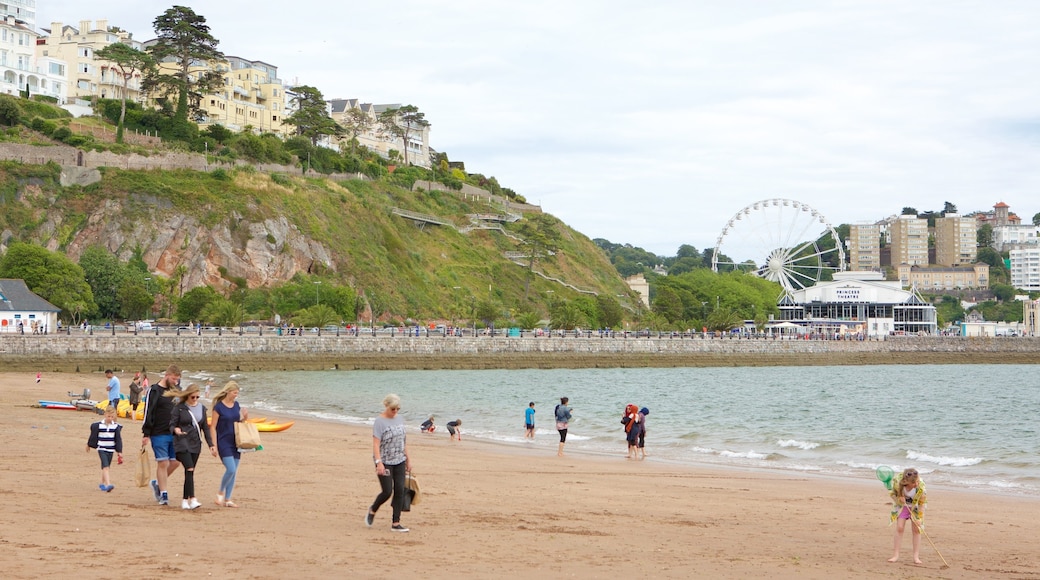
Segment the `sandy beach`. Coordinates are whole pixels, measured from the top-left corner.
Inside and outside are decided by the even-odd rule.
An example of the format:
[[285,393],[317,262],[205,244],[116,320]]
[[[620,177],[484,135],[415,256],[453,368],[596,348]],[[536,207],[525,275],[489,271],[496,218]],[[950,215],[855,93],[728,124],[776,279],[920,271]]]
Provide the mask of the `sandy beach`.
[[[888,564],[893,537],[885,488],[878,482],[754,470],[680,466],[654,461],[651,438],[647,462],[627,461],[620,436],[617,457],[573,454],[560,458],[540,450],[468,440],[452,445],[446,433],[409,435],[413,467],[423,489],[423,501],[401,519],[411,532],[391,533],[388,503],[368,529],[362,518],[379,489],[371,460],[371,430],[362,427],[300,420],[289,431],[264,435],[264,451],[243,455],[234,495],[240,509],[218,508],[212,503],[223,468],[215,457],[202,457],[195,481],[204,507],[193,511],[157,506],[149,489],[133,486],[141,426],[122,418],[126,464],[112,467],[113,492],[98,491],[99,464],[96,452],[83,450],[94,414],[32,408],[37,399],[64,400],[66,391],[101,390],[103,374],[46,374],[38,385],[34,373],[0,373],[0,466],[0,570],[5,578],[75,577],[376,578],[419,576],[430,578],[603,578],[620,576],[670,578],[1038,578],[1040,573],[1035,539],[1040,531],[1040,498],[1004,496],[930,486],[926,532],[950,565],[947,570],[929,542],[922,540],[922,565],[913,565],[908,528],[900,562]],[[181,471],[171,477],[170,497],[180,498]]]

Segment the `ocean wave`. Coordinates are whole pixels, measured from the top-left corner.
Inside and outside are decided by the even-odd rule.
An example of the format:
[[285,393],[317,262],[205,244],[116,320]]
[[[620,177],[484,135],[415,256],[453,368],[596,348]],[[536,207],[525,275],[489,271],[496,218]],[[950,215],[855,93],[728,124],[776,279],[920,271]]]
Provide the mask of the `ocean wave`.
[[793,447],[805,450],[811,450],[820,446],[820,444],[815,442],[807,442],[790,439],[788,440],[778,440],[777,443],[780,447]]
[[977,457],[972,458],[964,457],[933,456],[912,450],[908,450],[906,456],[910,460],[919,461],[936,464],[941,466],[958,467],[965,467],[979,464],[983,462],[985,458]]
[[770,455],[762,453],[755,452],[752,450],[745,452],[737,452],[725,450],[718,452],[720,457],[764,460],[769,459]]

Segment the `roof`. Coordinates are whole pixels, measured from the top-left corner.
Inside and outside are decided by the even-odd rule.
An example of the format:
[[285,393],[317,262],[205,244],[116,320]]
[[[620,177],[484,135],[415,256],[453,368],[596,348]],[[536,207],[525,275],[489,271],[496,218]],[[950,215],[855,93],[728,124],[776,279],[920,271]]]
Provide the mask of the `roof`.
[[31,311],[60,312],[60,309],[29,290],[24,281],[19,279],[0,279],[0,312],[18,312]]

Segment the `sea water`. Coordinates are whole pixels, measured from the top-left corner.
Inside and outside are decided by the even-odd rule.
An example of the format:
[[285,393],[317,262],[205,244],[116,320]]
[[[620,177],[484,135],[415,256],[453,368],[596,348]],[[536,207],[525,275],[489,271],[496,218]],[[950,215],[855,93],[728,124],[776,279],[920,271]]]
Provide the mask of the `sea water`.
[[[573,415],[567,442],[567,451],[621,456],[626,453],[621,414],[628,402],[649,408],[646,443],[651,460],[694,464],[713,463],[870,478],[878,465],[919,468],[930,483],[1040,496],[1040,393],[1035,365],[886,365],[880,366],[595,369],[553,370],[311,371],[239,373],[233,376],[242,388],[240,400],[256,414],[282,417],[301,416],[361,425],[370,423],[382,410],[381,399],[391,391],[402,397],[402,418],[414,429],[431,414],[439,428],[435,436],[445,436],[444,423],[462,418],[464,436],[555,452],[558,441],[553,412],[561,396],[569,397]],[[536,440],[524,440],[524,412],[531,401],[536,405]]]

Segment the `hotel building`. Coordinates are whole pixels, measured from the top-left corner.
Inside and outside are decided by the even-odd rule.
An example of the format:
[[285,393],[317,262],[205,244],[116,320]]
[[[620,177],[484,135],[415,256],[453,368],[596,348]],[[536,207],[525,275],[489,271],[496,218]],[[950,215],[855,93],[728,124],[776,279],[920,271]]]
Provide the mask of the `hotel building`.
[[881,271],[881,259],[880,246],[881,226],[878,222],[873,224],[857,224],[849,226],[849,235],[846,242],[849,259],[849,269],[855,271]]

